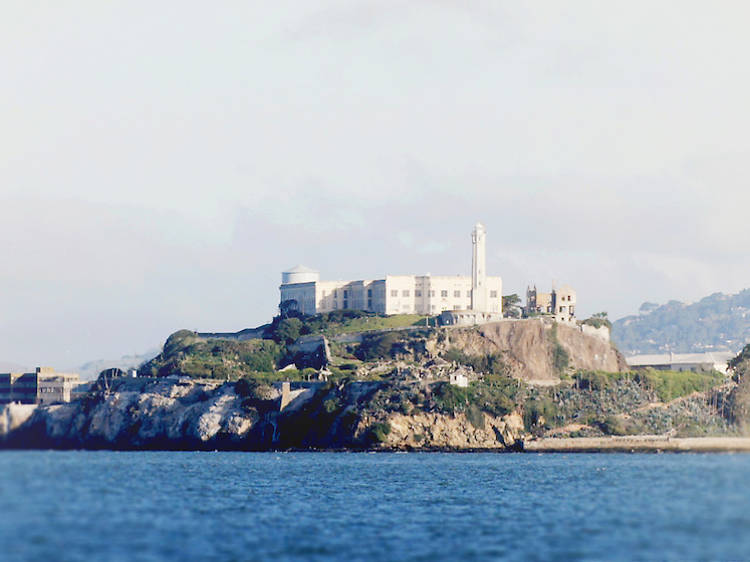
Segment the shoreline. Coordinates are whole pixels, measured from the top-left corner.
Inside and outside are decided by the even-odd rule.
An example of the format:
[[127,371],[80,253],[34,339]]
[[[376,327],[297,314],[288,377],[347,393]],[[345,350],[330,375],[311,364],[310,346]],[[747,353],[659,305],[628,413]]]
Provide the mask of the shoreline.
[[682,438],[659,435],[637,435],[633,436],[586,437],[574,438],[541,438],[524,442],[523,451],[529,453],[549,453],[636,452],[651,452],[655,453],[666,452],[694,452],[698,453],[717,452],[750,452],[750,437],[688,437]]
[[282,449],[245,449],[241,447],[166,447],[162,446],[128,447],[83,447],[79,445],[46,447],[42,446],[8,446],[0,441],[0,451],[25,450],[48,451],[52,450],[69,451],[90,451],[153,452],[160,451],[183,452],[316,453],[403,453],[454,453],[458,454],[487,453],[505,454],[512,453],[698,453],[750,453],[750,437],[703,437],[681,438],[658,435],[638,435],[632,436],[589,437],[579,438],[542,438],[525,441],[521,444],[508,448],[445,448],[439,447],[419,449],[384,448]]

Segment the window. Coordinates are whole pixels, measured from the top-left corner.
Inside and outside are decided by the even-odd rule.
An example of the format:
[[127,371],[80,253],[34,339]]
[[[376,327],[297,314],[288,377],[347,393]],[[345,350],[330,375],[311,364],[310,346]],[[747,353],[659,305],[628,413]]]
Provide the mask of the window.
[[490,291],[490,298],[497,298],[498,294],[496,290],[492,290],[494,291]]
[[433,305],[431,305],[431,309],[433,312],[436,308],[436,307],[433,303]]
[[338,294],[338,292],[335,288],[333,292],[334,298],[337,298]]
[[372,309],[372,299],[368,299],[367,304],[368,309]]
[[446,290],[441,290],[441,297],[445,298],[448,297],[448,291]]
[[344,295],[343,295],[345,299],[348,298],[348,290],[344,290]]
[[454,305],[453,309],[456,310],[460,310],[460,305]]
[[403,290],[402,292],[402,296],[405,297],[409,297],[410,295],[410,291],[408,290]]
[[415,297],[422,297],[422,291],[420,290],[415,290]]
[[456,290],[455,292],[454,290],[454,297],[459,298],[460,298],[461,294],[460,290]]
[[391,290],[391,297],[398,297],[398,290]]
[[435,292],[434,290],[430,290],[429,292],[429,296],[431,297],[435,297]]
[[372,296],[372,291],[373,290],[369,289],[368,288],[367,293],[368,298],[371,298]]
[[343,302],[343,307],[344,309],[348,309],[348,302],[349,301],[345,300]]

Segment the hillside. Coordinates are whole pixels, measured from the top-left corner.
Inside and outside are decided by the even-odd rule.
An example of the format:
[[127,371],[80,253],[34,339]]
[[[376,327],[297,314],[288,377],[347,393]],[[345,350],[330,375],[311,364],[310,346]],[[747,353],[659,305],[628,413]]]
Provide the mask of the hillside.
[[736,354],[750,339],[750,288],[737,294],[731,295],[716,293],[691,304],[687,304],[677,301],[671,301],[661,306],[650,303],[643,303],[640,314],[625,317],[614,322],[612,329],[612,338],[620,350],[627,355],[664,352],[687,353],[697,353],[707,351],[730,351]]
[[156,356],[160,352],[155,349],[136,355],[128,355],[115,359],[101,359],[89,361],[72,370],[78,373],[82,380],[94,380],[103,370],[115,368],[126,370],[139,367],[140,365]]
[[336,318],[276,319],[264,333],[266,339],[222,339],[184,330],[171,334],[159,355],[141,367],[138,378],[103,374],[86,397],[73,403],[44,406],[7,405],[0,415],[0,446],[65,448],[282,450],[291,449],[480,450],[515,450],[536,439],[564,437],[586,438],[635,435],[692,436],[729,436],[741,434],[749,424],[746,374],[750,369],[750,345],[734,362],[737,368],[734,382],[719,373],[627,372],[621,356],[609,343],[572,327],[538,319],[509,321],[464,328],[415,327],[359,332],[339,331]]
[[0,413],[0,447],[61,448],[251,450],[323,449],[444,450],[513,450],[534,439],[555,436],[585,437],[650,434],[686,436],[707,435],[735,435],[738,431],[730,416],[746,411],[746,399],[733,399],[733,385],[717,374],[655,373],[577,373],[552,386],[533,386],[494,371],[492,360],[483,364],[474,357],[471,361],[477,369],[468,388],[448,384],[447,377],[460,366],[445,369],[442,375],[428,378],[421,371],[409,371],[392,362],[378,380],[353,380],[347,377],[335,382],[300,383],[286,392],[281,384],[250,377],[233,382],[179,377],[121,378],[96,385],[87,397],[73,403],[44,406],[7,405]]
[[[428,372],[450,362],[483,364],[491,360],[494,372],[531,382],[554,383],[568,371],[583,370],[620,371],[625,368],[624,360],[608,342],[582,333],[579,329],[539,319],[511,320],[474,327],[448,329],[414,326],[414,317],[389,318],[390,325],[408,327],[351,332],[352,323],[382,326],[380,318],[368,318],[369,322],[347,319],[343,325],[316,317],[304,319],[293,318],[275,321],[267,332],[267,339],[242,340],[209,338],[184,329],[169,337],[161,354],[139,368],[142,375],[162,377],[172,375],[232,380],[248,376],[271,378],[282,368],[293,364],[300,370],[327,367],[333,377],[379,378],[384,362],[400,361],[413,370]],[[327,350],[322,344],[324,334],[328,338]],[[286,377],[302,376],[287,372]]]

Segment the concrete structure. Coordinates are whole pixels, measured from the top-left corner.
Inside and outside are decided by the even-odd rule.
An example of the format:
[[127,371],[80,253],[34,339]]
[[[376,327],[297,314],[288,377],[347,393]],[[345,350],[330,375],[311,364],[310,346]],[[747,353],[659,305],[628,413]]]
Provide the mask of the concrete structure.
[[298,266],[282,273],[281,296],[281,306],[310,315],[346,309],[359,309],[388,315],[401,314],[439,315],[445,311],[472,311],[483,313],[474,317],[478,320],[492,313],[499,320],[502,316],[502,278],[488,276],[486,270],[486,230],[482,224],[477,224],[472,233],[472,276],[386,275],[384,279],[345,281],[321,281],[318,271],[302,266]]
[[606,325],[602,325],[597,327],[583,323],[579,325],[581,332],[587,335],[593,336],[605,341],[609,342],[611,339],[611,332],[610,328]]
[[58,373],[49,367],[38,367],[34,373],[8,373],[0,374],[0,403],[17,402],[23,404],[47,404],[71,401],[74,395],[74,389],[81,383],[78,374]]
[[459,370],[454,372],[449,375],[449,384],[463,388],[467,388],[469,384],[469,381],[467,376],[463,370]]
[[661,370],[704,372],[717,371],[726,374],[728,370],[727,362],[736,355],[730,352],[706,352],[708,353],[684,354],[676,354],[672,353],[637,355],[626,358],[628,365],[634,368],[651,368]]
[[446,310],[440,314],[439,319],[440,324],[444,326],[469,326],[491,322],[497,322],[503,319],[502,313],[497,313],[483,312],[471,310]]
[[527,287],[527,304],[524,311],[526,316],[543,315],[547,314],[553,316],[556,321],[571,323],[575,322],[575,313],[577,302],[577,296],[575,290],[566,285],[558,289],[553,289],[551,293],[538,292],[536,285],[533,288]]

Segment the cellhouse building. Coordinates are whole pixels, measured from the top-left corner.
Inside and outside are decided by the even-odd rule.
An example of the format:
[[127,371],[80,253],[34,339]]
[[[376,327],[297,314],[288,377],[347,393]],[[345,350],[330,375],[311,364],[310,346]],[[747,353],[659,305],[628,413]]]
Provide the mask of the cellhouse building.
[[502,277],[486,275],[486,228],[478,222],[472,232],[472,271],[470,276],[454,275],[387,275],[382,279],[369,280],[321,281],[319,272],[300,265],[282,273],[280,295],[282,307],[310,315],[345,309],[357,309],[389,315],[402,314],[441,315],[441,321],[446,324],[471,324],[500,320],[502,316]]

